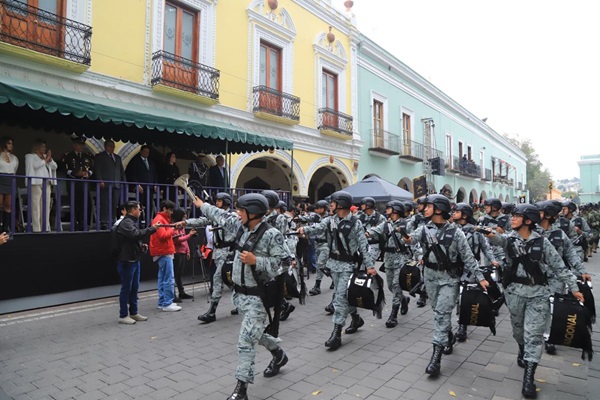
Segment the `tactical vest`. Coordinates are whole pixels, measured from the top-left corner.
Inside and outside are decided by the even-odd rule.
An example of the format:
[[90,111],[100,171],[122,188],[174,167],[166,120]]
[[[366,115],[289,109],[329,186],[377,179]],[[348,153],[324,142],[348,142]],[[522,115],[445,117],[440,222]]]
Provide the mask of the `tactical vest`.
[[[426,228],[423,229],[421,242],[425,244],[423,247],[425,252],[423,258],[426,267],[436,270],[445,271],[452,277],[461,277],[465,263],[459,258],[453,263],[450,259],[450,248],[453,242],[456,231],[456,226],[450,226],[443,230],[438,230],[435,236],[438,243],[434,244],[429,243],[427,236]],[[436,257],[437,263],[432,263],[428,261],[429,256],[432,251]]]
[[[389,223],[386,222],[383,227],[382,238],[379,243],[380,247],[380,251],[383,253],[400,253],[404,254],[408,252],[408,247],[403,243],[402,239],[398,237],[398,233],[394,230],[395,231],[390,231],[389,227]],[[406,221],[402,220],[397,227],[406,229]],[[394,247],[387,247],[388,242],[391,237],[394,243]]]
[[[531,286],[538,285],[548,285],[547,276],[542,270],[540,265],[543,255],[544,236],[532,239],[526,242],[509,235],[508,239],[507,254],[512,260],[511,266],[508,269],[508,274],[505,274],[505,280],[506,286],[513,282]],[[526,278],[517,276],[517,268],[521,264],[527,275]]]
[[563,217],[560,217],[559,220],[559,227],[564,231],[567,236],[569,235],[570,227],[570,222],[567,218]]
[[[348,254],[350,247],[348,238],[358,219],[354,215],[349,220],[345,219],[341,220],[336,229],[332,228],[331,220],[329,220],[329,225],[326,231],[327,242],[329,243],[330,251],[330,258],[340,261],[349,262],[355,262],[359,261],[360,257],[358,254]],[[334,240],[336,241],[337,253],[331,250],[333,248],[332,244]],[[339,236],[340,232],[345,240],[346,248],[342,243]]]
[[462,229],[464,233],[470,248],[474,256],[477,261],[480,261],[481,255],[481,250],[480,245],[478,240],[476,244],[475,238],[476,234],[474,228],[473,226],[467,227],[464,224]]

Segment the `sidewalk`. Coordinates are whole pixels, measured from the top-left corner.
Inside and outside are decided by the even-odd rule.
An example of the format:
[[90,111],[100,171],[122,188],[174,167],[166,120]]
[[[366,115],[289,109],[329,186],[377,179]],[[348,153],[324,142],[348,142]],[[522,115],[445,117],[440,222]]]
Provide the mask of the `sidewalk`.
[[[191,399],[224,400],[231,394],[236,382],[234,377],[240,317],[230,315],[232,297],[227,289],[218,310],[216,323],[201,326],[196,317],[208,309],[206,292],[202,283],[194,286],[196,301],[186,300],[181,312],[167,313],[157,310],[156,291],[141,294],[139,312],[150,317],[149,321],[130,326],[118,324],[118,298],[113,298],[16,314],[0,316],[0,399],[70,399],[85,400],[108,399]],[[330,300],[329,280],[325,277],[323,294],[308,298],[306,306],[296,306],[296,310],[281,326],[282,345],[290,360],[277,377],[267,379],[261,375],[272,357],[263,347],[258,347],[256,367],[258,375],[248,391],[250,400],[265,399],[287,400],[304,399],[369,400],[422,399],[520,399],[523,370],[516,365],[517,346],[512,336],[507,309],[503,307],[497,320],[497,336],[492,336],[487,328],[470,328],[468,341],[455,345],[454,354],[442,357],[442,373],[436,380],[423,373],[431,355],[431,307],[417,308],[412,297],[408,314],[399,318],[400,324],[392,330],[384,326],[390,307],[389,301],[382,321],[375,319],[370,312],[360,310],[366,324],[355,335],[342,335],[343,346],[335,352],[328,352],[323,345],[334,325],[322,309]],[[600,399],[600,355],[591,362],[580,360],[580,350],[558,347],[556,356],[544,354],[536,374],[539,399]],[[596,282],[600,282],[600,252],[586,263]],[[600,336],[596,332],[593,346],[600,351]],[[312,275],[307,283],[309,290],[314,282]]]

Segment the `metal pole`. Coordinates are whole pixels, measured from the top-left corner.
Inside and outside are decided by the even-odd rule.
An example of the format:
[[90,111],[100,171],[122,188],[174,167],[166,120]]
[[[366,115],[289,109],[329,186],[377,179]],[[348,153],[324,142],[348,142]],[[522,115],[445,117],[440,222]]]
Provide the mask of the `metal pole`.
[[290,197],[288,203],[289,203],[288,206],[290,207],[292,206],[291,202],[293,194],[293,180],[294,176],[293,173],[294,155],[294,151],[292,146],[291,153],[290,172]]

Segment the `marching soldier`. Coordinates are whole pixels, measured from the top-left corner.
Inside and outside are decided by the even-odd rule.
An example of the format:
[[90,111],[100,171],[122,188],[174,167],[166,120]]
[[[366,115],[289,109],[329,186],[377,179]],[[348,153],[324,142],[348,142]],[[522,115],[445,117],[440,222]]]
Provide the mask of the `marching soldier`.
[[342,345],[341,338],[341,331],[350,312],[352,320],[350,326],[345,330],[345,334],[353,334],[364,324],[355,307],[350,307],[348,303],[347,292],[348,283],[359,260],[359,253],[362,257],[362,266],[366,268],[368,274],[375,275],[374,260],[369,252],[369,248],[362,224],[358,219],[351,214],[350,209],[352,205],[352,197],[348,192],[339,191],[331,194],[331,206],[335,211],[335,215],[325,218],[320,222],[312,226],[298,228],[298,232],[305,235],[318,237],[324,233],[327,239],[329,251],[329,258],[326,265],[331,271],[335,289],[333,304],[334,308],[333,320],[334,328],[330,338],[325,342],[325,346],[332,350],[336,350]]
[[542,352],[543,336],[549,313],[549,300],[550,292],[546,276],[551,273],[571,289],[575,297],[580,301],[584,301],[583,295],[578,291],[575,277],[565,266],[561,258],[549,241],[534,230],[536,225],[541,222],[540,212],[535,206],[527,204],[519,204],[514,209],[511,220],[512,232],[506,235],[493,233],[487,236],[492,244],[502,246],[506,251],[507,261],[504,273],[504,281],[506,304],[510,312],[513,335],[519,346],[517,362],[520,367],[525,368],[523,380],[522,393],[526,398],[536,398],[537,394],[534,379],[535,371],[540,360]]
[[429,298],[431,299],[434,318],[433,351],[431,359],[426,369],[426,373],[434,377],[440,374],[442,352],[447,355],[452,353],[455,339],[452,332],[451,316],[456,303],[459,292],[460,278],[463,273],[463,269],[472,274],[485,290],[488,285],[468,244],[464,234],[457,226],[449,223],[451,208],[449,199],[443,195],[435,194],[426,196],[424,215],[429,221],[426,225],[419,227],[408,237],[402,239],[409,243],[419,242],[424,252],[422,260],[426,270],[424,274],[425,284]]
[[[415,213],[412,216],[407,224],[406,232],[410,233],[419,227],[426,224],[428,222],[423,215],[423,212],[425,208],[425,203],[426,195],[417,199],[417,204]],[[421,308],[425,306],[427,298],[427,293],[425,287],[423,286],[420,292],[419,298],[417,301],[417,307]],[[423,276],[426,270],[422,270],[423,274]]]
[[384,254],[385,271],[388,288],[393,294],[392,310],[385,327],[392,328],[398,325],[397,317],[399,310],[402,316],[408,312],[408,306],[411,298],[404,296],[400,284],[400,270],[404,264],[410,260],[412,255],[410,248],[402,242],[400,230],[406,228],[406,222],[402,217],[405,213],[404,205],[399,200],[394,200],[386,203],[386,213],[389,219],[375,227],[371,228],[367,230],[367,237],[375,239],[380,245],[380,251]]
[[[576,251],[572,242],[562,230],[554,225],[554,223],[559,211],[553,203],[549,201],[543,201],[535,204],[539,211],[541,220],[536,232],[548,239],[562,259],[566,266],[577,275],[580,275],[584,281],[591,280],[591,277],[586,271],[583,263]],[[566,290],[565,284],[557,278],[553,272],[549,270],[548,277],[548,283],[551,293],[557,293],[564,294]],[[555,345],[550,343],[546,340],[545,345],[545,349],[548,354],[555,354],[556,350]],[[547,326],[548,330],[545,334],[546,339],[549,332],[551,318],[549,316]]]
[[[75,206],[75,230],[79,231],[83,230],[85,212],[83,208],[87,207],[87,218],[85,219],[89,224],[89,217],[91,210],[91,201],[89,193],[90,189],[89,185],[85,182],[91,179],[94,167],[94,157],[91,153],[84,152],[84,147],[86,138],[82,137],[76,137],[72,139],[73,145],[73,151],[64,154],[59,165],[66,174],[68,178],[75,179],[75,182],[71,181],[66,182],[69,195],[74,198]],[[86,192],[87,194],[87,205],[84,205]]]
[[[324,234],[323,234],[315,238],[316,249],[317,253],[317,264],[316,279],[314,287],[309,291],[309,295],[313,296],[321,293],[320,285],[324,275],[327,271],[327,276],[331,277],[331,273],[326,268],[326,264],[328,257],[328,251],[327,240]],[[330,204],[325,200],[319,200],[315,205],[315,212],[319,220],[314,222],[319,222],[329,214],[327,212]]]
[[574,215],[577,210],[577,205],[572,201],[569,200],[562,203],[562,212],[564,217],[573,223],[575,232],[577,236],[573,239],[577,255],[581,258],[582,261],[587,261],[587,241],[592,237],[592,231],[585,219],[579,215]]
[[[479,232],[475,230],[473,214],[473,210],[471,206],[466,203],[456,203],[453,209],[452,217],[454,222],[461,227],[471,250],[474,256],[478,262],[481,258],[482,253],[494,267],[500,266],[496,260],[491,247],[483,235]],[[457,341],[464,342],[467,338],[467,324],[459,324],[456,334]],[[465,271],[461,278],[461,282],[474,283],[475,277],[469,274]]]
[[[233,393],[227,400],[247,400],[247,386],[254,381],[254,366],[256,354],[256,343],[266,347],[274,356],[263,374],[266,378],[275,376],[288,361],[288,357],[279,345],[282,340],[265,332],[268,311],[261,297],[267,283],[279,275],[282,261],[289,256],[282,234],[265,222],[264,218],[269,209],[269,204],[264,195],[254,193],[241,196],[237,202],[237,215],[244,228],[243,233],[236,243],[232,277],[234,285],[233,302],[243,317],[238,342],[238,362],[235,375],[238,381]],[[211,210],[197,197],[193,202],[203,210]]]
[[206,323],[210,323],[216,321],[216,310],[222,295],[223,287],[222,268],[228,258],[233,256],[236,235],[241,224],[236,215],[230,211],[232,203],[232,199],[228,193],[220,192],[216,195],[215,207],[205,203],[200,207],[204,217],[186,220],[186,225],[192,225],[201,227],[211,224],[212,226],[214,246],[214,260],[216,269],[213,278],[213,286],[210,309],[204,314],[198,316],[198,320]]

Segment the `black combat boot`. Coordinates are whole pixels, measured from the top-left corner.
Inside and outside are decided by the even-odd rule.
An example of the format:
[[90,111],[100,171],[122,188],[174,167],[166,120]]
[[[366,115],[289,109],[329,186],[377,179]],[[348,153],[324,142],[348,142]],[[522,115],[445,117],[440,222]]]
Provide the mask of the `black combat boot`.
[[239,315],[239,311],[237,309],[236,307],[236,309],[232,309],[230,312],[231,315]]
[[401,315],[406,315],[408,311],[408,307],[410,300],[410,298],[405,296],[403,296],[401,302],[401,306],[400,311]]
[[545,343],[545,350],[547,354],[554,355],[556,354],[556,350],[555,345],[550,343],[547,340]]
[[431,376],[436,378],[440,374],[441,364],[441,359],[443,350],[443,346],[434,344],[433,347],[433,351],[431,359],[427,367],[425,372]]
[[399,305],[394,305],[393,304],[391,313],[388,320],[385,322],[386,327],[391,328],[396,327],[398,323],[397,318],[399,309]]
[[332,301],[325,307],[325,311],[330,315],[334,313],[334,310],[333,301]]
[[358,328],[362,327],[364,324],[364,320],[360,317],[358,313],[355,313],[351,314],[352,319],[349,327],[345,329],[345,333],[348,334],[352,334],[356,332],[357,332]]
[[325,347],[327,347],[331,350],[337,350],[341,345],[341,331],[343,326],[342,325],[334,324],[334,329],[330,337],[325,343]]
[[525,368],[523,382],[522,393],[525,398],[530,398],[534,399],[538,397],[537,396],[536,386],[534,382],[534,377],[536,368],[538,364],[533,362],[525,361]]
[[198,316],[198,320],[199,320],[205,323],[210,323],[216,321],[216,315],[215,315],[218,303],[214,302],[212,302],[210,306],[210,308],[205,314]]
[[443,354],[445,355],[449,355],[453,353],[453,346],[456,342],[457,338],[453,335],[452,331],[449,331],[448,334],[448,343],[445,347],[444,345]]
[[239,379],[232,395],[226,400],[248,400],[247,391],[247,383],[241,381]]
[[321,294],[320,283],[321,285],[321,280],[316,280],[315,283],[314,287],[309,291],[309,295],[311,295],[312,296]]
[[519,367],[524,368],[526,367],[525,361],[523,360],[524,354],[524,345],[519,344],[519,350],[517,358],[517,363]]
[[467,336],[467,325],[463,324],[459,324],[458,327],[457,332],[455,336],[458,342],[463,342],[466,340]]
[[330,285],[330,289],[334,289],[335,286],[334,285],[333,279]]
[[271,351],[273,357],[267,368],[263,372],[264,377],[272,377],[278,374],[281,367],[288,363],[288,358],[284,351],[280,347],[275,350]]
[[417,301],[417,306],[420,308],[424,307],[426,305],[427,295],[427,294],[422,291],[418,300]]
[[286,301],[283,305],[282,308],[280,315],[280,321],[284,321],[288,319],[289,315],[295,310],[295,306],[290,303]]

